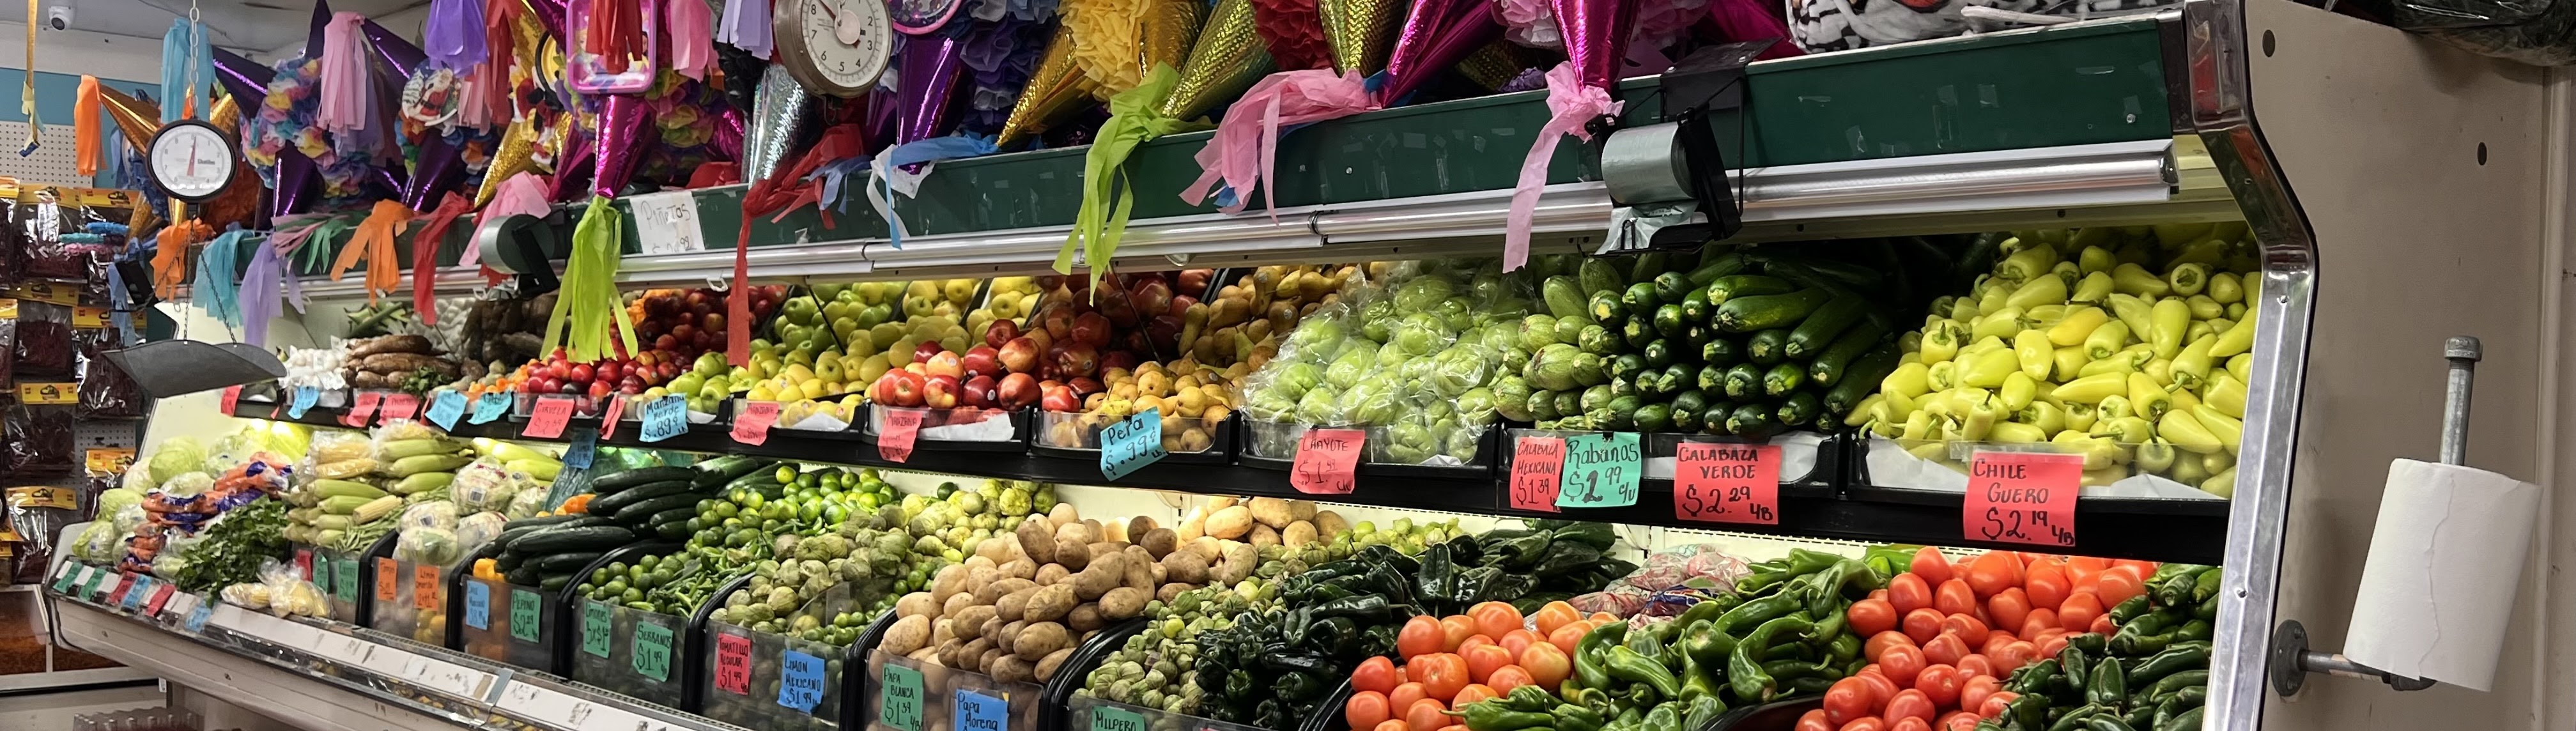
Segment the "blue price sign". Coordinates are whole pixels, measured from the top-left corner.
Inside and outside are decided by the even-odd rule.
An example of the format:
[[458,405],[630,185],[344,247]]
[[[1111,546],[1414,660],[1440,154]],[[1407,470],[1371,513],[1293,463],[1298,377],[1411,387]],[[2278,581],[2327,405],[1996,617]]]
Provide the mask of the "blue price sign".
[[576,470],[585,470],[592,466],[595,456],[599,430],[586,427],[575,428],[570,444],[565,451],[561,460],[564,467]]
[[433,398],[426,417],[442,429],[452,430],[465,413],[467,406],[467,401],[462,394],[451,390],[440,390]]
[[658,442],[685,434],[688,429],[686,398],[676,395],[669,395],[652,402],[644,407],[641,419],[640,439],[644,442]]
[[308,386],[299,386],[293,391],[287,417],[294,419],[301,419],[308,410],[317,404],[319,395],[318,387]]
[[1008,719],[1008,703],[1003,699],[964,689],[954,690],[954,731],[1002,731],[1006,728]]
[[822,658],[792,650],[787,650],[783,652],[780,687],[776,702],[780,705],[803,712],[810,712],[822,701],[825,679],[825,662]]
[[149,594],[153,581],[148,577],[138,576],[120,601],[121,606],[126,609],[131,610],[140,608],[143,599]]
[[480,630],[489,630],[490,598],[490,586],[479,581],[466,581],[465,620],[469,627]]
[[200,633],[210,617],[212,602],[208,601],[200,601],[185,620],[186,629],[192,633]]
[[1163,446],[1162,420],[1158,408],[1146,410],[1105,428],[1101,432],[1100,467],[1104,478],[1114,480],[1168,456]]
[[477,398],[469,423],[478,425],[490,423],[499,419],[507,413],[513,404],[513,397],[507,393],[487,393]]

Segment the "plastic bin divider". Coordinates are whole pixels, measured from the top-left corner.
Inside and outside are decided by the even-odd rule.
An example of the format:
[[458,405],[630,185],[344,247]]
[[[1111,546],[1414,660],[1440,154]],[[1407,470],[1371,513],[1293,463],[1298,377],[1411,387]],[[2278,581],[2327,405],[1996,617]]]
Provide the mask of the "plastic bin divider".
[[1796,726],[1798,719],[1808,711],[1821,707],[1822,695],[1803,696],[1763,704],[1729,709],[1711,722],[1705,729],[1691,729],[1687,731],[1769,731],[1777,729],[1790,729]]
[[871,685],[868,681],[868,657],[898,618],[893,610],[889,609],[872,621],[845,649],[843,670],[841,704],[836,725],[844,731],[858,731],[865,727],[866,697]]
[[703,712],[706,689],[704,684],[709,646],[707,639],[707,626],[713,611],[723,603],[727,597],[746,586],[753,576],[753,571],[746,570],[722,584],[693,614],[682,641],[683,647],[682,671],[687,679],[683,686],[682,710],[694,714]]
[[[378,559],[391,557],[401,531],[399,527],[379,538],[368,550],[352,558],[359,563],[359,569],[356,573],[361,587],[353,593],[356,614],[353,624],[373,629],[374,593],[371,580]],[[336,589],[338,575],[334,574],[334,585]]]
[[463,651],[463,605],[464,585],[479,560],[489,558],[497,559],[502,551],[498,541],[489,541],[475,551],[449,573],[447,580],[444,645],[447,649]]
[[589,576],[613,563],[622,562],[642,556],[676,552],[683,548],[682,543],[656,540],[629,544],[608,551],[584,567],[559,589],[551,604],[551,609],[556,617],[556,634],[548,639],[550,662],[556,675],[569,677],[574,653],[578,651],[580,633],[580,587]]
[[1040,695],[1040,708],[1044,711],[1038,721],[1037,731],[1063,731],[1070,727],[1068,702],[1074,691],[1082,687],[1089,674],[1126,642],[1127,638],[1134,636],[1153,624],[1151,619],[1138,618],[1111,625],[1078,646],[1052,677],[1043,684]]
[[1339,711],[1347,704],[1355,692],[1352,682],[1345,677],[1317,706],[1317,710],[1300,725],[1296,731],[1346,731],[1348,727],[1345,714]]

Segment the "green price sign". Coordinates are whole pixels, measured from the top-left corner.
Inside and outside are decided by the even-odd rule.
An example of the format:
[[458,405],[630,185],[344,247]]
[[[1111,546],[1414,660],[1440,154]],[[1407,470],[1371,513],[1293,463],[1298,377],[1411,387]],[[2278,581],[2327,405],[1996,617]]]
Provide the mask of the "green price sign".
[[673,630],[646,618],[636,623],[631,650],[633,667],[638,674],[651,678],[657,682],[667,682],[670,678],[673,641]]
[[884,668],[881,686],[880,719],[883,724],[901,731],[922,731],[924,690],[922,674],[913,668],[887,663]]
[[346,560],[332,562],[333,579],[332,584],[335,595],[339,601],[354,604],[357,600],[359,592],[359,569],[358,560],[353,557]]
[[523,589],[513,589],[511,599],[511,634],[516,640],[533,643],[540,641],[543,600],[537,592]]
[[608,657],[611,653],[611,610],[605,603],[584,599],[581,632],[581,642],[583,651],[598,657]]
[[1144,718],[1139,713],[1104,702],[1092,704],[1091,719],[1091,731],[1145,731]]

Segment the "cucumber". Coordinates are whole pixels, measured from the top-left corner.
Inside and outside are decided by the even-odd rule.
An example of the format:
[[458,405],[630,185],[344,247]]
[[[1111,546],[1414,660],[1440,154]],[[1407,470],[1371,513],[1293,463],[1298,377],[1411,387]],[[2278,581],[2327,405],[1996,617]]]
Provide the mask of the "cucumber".
[[508,522],[504,526],[504,531],[494,539],[493,544],[505,550],[514,545],[519,538],[544,530],[559,528],[577,528],[608,525],[610,521],[600,517],[585,515],[564,515],[522,519]]
[[1542,285],[1543,300],[1550,314],[1555,317],[1582,316],[1586,311],[1586,300],[1581,289],[1572,277],[1564,276],[1553,276],[1547,278]]
[[703,497],[694,493],[683,493],[654,498],[624,506],[611,516],[612,520],[620,525],[631,526],[644,525],[643,521],[663,511],[681,508],[692,508]]
[[1734,297],[1790,293],[1799,288],[1790,282],[1769,276],[1738,274],[1714,278],[1704,289],[1706,298],[1711,305],[1721,305]]
[[1893,344],[1884,344],[1857,358],[1850,366],[1844,380],[1827,391],[1823,400],[1824,412],[1829,415],[1846,415],[1870,394],[1877,390],[1882,380],[1897,367],[1901,356]]
[[1861,320],[1869,308],[1868,302],[1857,297],[1836,297],[1819,307],[1791,330],[1785,352],[1789,358],[1808,359],[1828,347],[1839,334]]
[[686,520],[675,522],[659,524],[651,529],[661,538],[671,540],[683,540],[689,538],[693,532],[689,528]]
[[1765,373],[1763,380],[1763,390],[1766,395],[1777,397],[1785,397],[1806,383],[1806,372],[1797,362],[1783,362],[1773,367]]
[[1752,438],[1766,438],[1775,434],[1782,430],[1782,426],[1774,414],[1775,409],[1763,403],[1749,403],[1737,407],[1727,420],[1728,431],[1740,436]]
[[533,517],[507,521],[504,526],[505,531],[523,527],[538,527],[561,524],[575,521],[583,517],[576,515],[557,515],[555,516]]
[[595,494],[605,496],[622,490],[665,481],[679,481],[686,483],[698,473],[687,467],[651,467],[616,472],[594,477],[590,488]]
[[543,575],[529,567],[522,566],[505,572],[503,578],[505,583],[515,586],[537,586],[543,579]]
[[691,468],[698,472],[691,480],[692,486],[701,489],[715,487],[746,475],[773,468],[776,463],[772,460],[736,455],[729,455],[699,463]]
[[1846,330],[1818,355],[1810,366],[1809,375],[1817,383],[1828,386],[1837,385],[1851,362],[1878,344],[1886,331],[1885,327],[1866,319],[1861,323]]
[[1745,341],[1745,354],[1752,363],[1766,366],[1782,362],[1785,355],[1785,344],[1789,336],[1789,330],[1785,328],[1776,328],[1755,333]]
[[718,492],[728,493],[737,488],[768,492],[777,490],[782,486],[776,478],[774,469],[764,469],[751,472],[724,484]]
[[684,522],[696,516],[696,510],[695,506],[674,508],[655,513],[647,518],[646,524],[657,528],[666,524],[676,522]]
[[673,480],[653,483],[628,489],[612,494],[600,495],[590,502],[587,512],[594,516],[608,516],[617,514],[625,506],[673,495],[686,493],[694,495],[691,482],[683,480]]
[[1577,283],[1588,297],[1605,291],[1615,294],[1626,287],[1626,282],[1613,265],[1605,259],[1595,258],[1584,258],[1577,268]]
[[[591,526],[572,528],[556,528],[542,531],[522,537],[508,548],[510,552],[526,556],[537,556],[563,552],[602,551],[624,545],[635,540],[634,532],[626,528],[614,526]],[[697,498],[689,497],[692,502]]]
[[508,572],[516,569],[524,562],[525,558],[519,554],[503,552],[495,556],[497,570]]
[[603,556],[606,552],[592,552],[559,553],[530,558],[522,564],[522,568],[531,568],[542,574],[550,575],[576,572],[586,567]]
[[565,586],[569,584],[573,576],[569,574],[542,576],[538,586],[541,590],[549,593],[558,592]]
[[1821,401],[1812,391],[1800,391],[1783,402],[1775,414],[1784,426],[1803,426],[1811,423],[1824,414]]
[[1833,297],[1833,293],[1821,288],[1812,288],[1793,293],[1749,296],[1730,299],[1717,307],[1714,323],[1721,332],[1747,332],[1790,326],[1802,320]]

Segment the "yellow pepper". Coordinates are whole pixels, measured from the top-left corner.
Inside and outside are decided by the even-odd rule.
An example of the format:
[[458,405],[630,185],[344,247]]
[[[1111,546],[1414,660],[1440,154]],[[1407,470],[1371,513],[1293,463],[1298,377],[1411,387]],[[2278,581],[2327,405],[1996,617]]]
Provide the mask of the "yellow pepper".
[[2169,267],[2164,279],[2174,295],[2186,297],[2197,295],[2207,287],[2209,280],[2208,265],[2199,263],[2185,263]]
[[1924,335],[1919,331],[1908,331],[1899,336],[1897,343],[1900,349],[1900,354],[1911,360],[1919,363],[1919,358],[1914,357],[1920,352]]
[[2197,485],[2211,476],[2199,460],[2185,457],[2178,457],[2166,474],[2170,478],[2187,485]]
[[2193,294],[2183,299],[2194,319],[2205,320],[2220,317],[2226,313],[2224,305],[2204,294]]
[[1961,422],[1961,439],[1965,441],[1986,441],[1992,430],[2001,420],[2000,416],[1991,399],[1987,399],[1970,406]]
[[2076,431],[2088,430],[2095,422],[2097,411],[2093,404],[2069,401],[2062,402],[2060,407],[2065,415],[2064,429]]
[[2213,299],[2222,304],[2236,304],[2242,302],[2244,293],[2240,278],[2233,273],[2221,272],[2211,275],[2207,292]]
[[1918,358],[1926,364],[1951,360],[1963,344],[1961,338],[1965,331],[1954,321],[1945,321],[1926,327],[1923,333]]
[[2241,419],[2244,415],[2246,392],[2246,385],[2229,373],[2222,372],[2213,376],[2213,382],[2206,390],[2205,404],[2231,417]]
[[2076,375],[2078,379],[2104,374],[2113,373],[2124,375],[2135,370],[2128,359],[2120,357],[2113,357],[2104,359],[2088,361],[2078,369]]
[[2161,473],[2170,467],[2178,457],[2176,451],[2169,443],[2159,440],[2152,440],[2137,447],[2135,464],[2140,470],[2150,473]]
[[[2176,411],[2164,413],[2156,422],[2156,434],[2180,449],[2197,454],[2204,454],[2225,448],[2219,439],[2199,420],[2189,413]],[[2196,465],[2198,460],[2190,460]]]
[[2045,379],[2055,364],[2055,349],[2044,331],[2034,329],[2022,331],[2014,336],[2013,347],[2021,372],[2033,379]]
[[2082,473],[2079,483],[2081,487],[2105,487],[2124,479],[2130,475],[2130,470],[2122,466],[2115,465],[2095,470],[2087,470]]
[[1987,435],[1987,441],[1998,443],[2025,444],[2047,441],[2047,433],[2037,426],[2010,421],[1996,422]]
[[[2052,247],[2024,240],[2025,247],[2011,254],[1998,263],[1994,271],[1999,278],[2013,283],[2025,283],[2039,278],[2052,270],[2058,259],[2057,253]],[[2014,241],[2007,241],[2002,246],[2009,248],[2014,245]]]
[[2177,388],[2167,392],[2173,401],[2169,408],[2173,410],[2189,410],[2202,404],[2201,400],[2193,390]]
[[2104,245],[2115,243],[2115,238],[2121,231],[2117,227],[2096,226],[2076,229],[2067,239],[2064,245],[2066,251],[2079,251],[2086,248],[2098,248]]
[[2242,303],[2231,303],[2226,305],[2224,313],[2225,320],[2233,321],[2245,319],[2248,310],[2246,305]]
[[2250,373],[2251,361],[2250,352],[2229,357],[2227,364],[2227,370],[2241,382],[2251,382]]
[[2079,281],[2083,274],[2078,265],[2072,261],[2061,260],[2053,266],[2052,273],[2056,278],[2060,279],[2066,288],[2070,289]]
[[2063,315],[2047,330],[2047,337],[2052,345],[2060,347],[2082,344],[2092,332],[2112,320],[2109,314],[2098,307],[2087,305],[2069,306]]
[[2082,347],[2078,346],[2058,348],[2054,351],[2052,373],[2053,380],[2061,382],[2074,380],[2080,376],[2079,372],[2086,365],[2092,362]]
[[[2100,246],[2087,246],[2077,254],[2078,268],[2086,274],[2089,280],[2091,274],[2106,273],[2116,266],[2117,261],[2112,251]],[[2086,231],[2101,229],[2105,227],[2089,227]]]
[[1905,421],[1899,437],[1905,440],[1920,440],[1930,438],[1934,417],[1930,412],[1923,410],[1918,410],[1909,415]]
[[2110,358],[2127,346],[2132,331],[2126,322],[2113,320],[2098,325],[2080,341],[2085,349],[2087,357],[2096,361]]
[[[1963,322],[1971,321],[1980,315],[1978,298],[1962,297],[1954,301],[1947,310],[1949,318]],[[1937,309],[1933,311],[1938,313],[1945,311]]]
[[2199,489],[2222,498],[2232,498],[2235,487],[2236,470],[2232,467],[2210,477],[2199,484]]
[[2166,298],[2155,301],[2151,310],[2151,327],[2143,339],[2152,346],[2158,358],[2172,358],[2184,343],[2183,337],[2191,321],[2191,315],[2188,305],[2178,298]]
[[2009,351],[2011,345],[1998,336],[1987,336],[1967,345],[1951,360],[1965,364],[1971,362],[1977,357],[1987,352],[2000,350]]
[[1959,385],[1989,388],[2000,386],[2008,375],[2018,369],[2019,365],[2013,350],[1997,348],[1979,354],[1958,373]]
[[2096,270],[2086,274],[2074,287],[2068,300],[2078,302],[2101,302],[2114,291],[2114,283],[2108,272]]
[[2212,336],[2221,331],[2214,326],[2212,320],[2194,320],[2185,330],[2183,342],[2188,343],[2198,340],[2205,336]]
[[2038,382],[2026,373],[2017,371],[2008,375],[1997,391],[2005,410],[2017,412],[2032,402],[2036,395]]
[[2213,362],[2210,349],[2217,339],[2215,335],[2206,335],[2189,343],[2174,357],[2170,370],[2170,379],[2173,384],[2183,389],[2197,389],[2207,382]]
[[2203,239],[2183,246],[2180,250],[2167,260],[2168,267],[2190,264],[2214,265],[2225,259],[2228,243],[2215,239]]
[[1925,375],[1925,381],[1928,388],[1933,391],[1946,391],[1959,385],[1959,374],[1960,367],[1958,361],[1943,361],[1931,365]]
[[2145,373],[2130,373],[2127,380],[2127,396],[2133,411],[2151,421],[2158,419],[2171,409],[2171,398],[2160,383]]
[[1921,363],[1906,363],[1899,366],[1882,380],[1879,390],[1883,393],[1892,393],[1901,394],[1909,398],[1917,397],[1930,390],[1927,380],[1929,367]]
[[2096,405],[2100,420],[2110,420],[2134,416],[2134,409],[2125,395],[2115,395],[2104,398]]
[[2243,428],[2242,422],[2204,404],[2191,409],[2191,413],[2200,425],[2215,438],[2217,442],[2232,451],[2239,447]]
[[2261,289],[2264,285],[2265,276],[2259,273],[2250,273],[2240,277],[2240,283],[2243,290],[2242,299],[2249,307],[2259,306]]
[[2254,339],[2256,319],[2250,317],[2239,321],[2232,327],[2223,333],[2212,347],[2211,352],[2212,357],[2230,357],[2250,351]]
[[2158,277],[2141,266],[2134,264],[2121,264],[2112,271],[2115,292],[2145,298],[2160,298],[2168,294],[2172,288],[2162,278]]
[[2154,427],[2145,419],[2133,416],[2110,420],[2098,421],[2088,433],[2096,437],[2107,437],[2120,444],[2134,444],[2143,443],[2154,435]]
[[1941,440],[1917,445],[1907,448],[1908,452],[1919,458],[1936,461],[1946,461],[1948,457],[1948,445]]
[[1996,279],[1990,281],[1977,295],[1976,310],[1980,318],[2006,307],[2006,303],[2017,284]]
[[1842,421],[1845,426],[1857,427],[1867,422],[1871,416],[1872,411],[1885,401],[1885,396],[1881,394],[1872,394],[1853,407],[1851,411]]
[[2020,319],[2027,308],[2008,306],[1979,317],[1973,324],[1967,338],[1971,343],[1989,337],[2009,337],[2021,329]]
[[2049,330],[2062,321],[2069,309],[2067,305],[2059,304],[2051,304],[2028,308],[2019,321],[2024,329]]
[[2049,442],[2067,447],[2064,451],[2084,454],[2085,460],[2085,470],[2100,470],[2126,464],[2130,461],[2129,451],[2110,439],[2092,436],[2070,430],[2058,433]]
[[2047,304],[2063,304],[2066,300],[2070,285],[2060,276],[2041,276],[2026,281],[2013,291],[2005,301],[2007,307],[2029,308]]
[[2114,373],[2083,377],[2060,385],[2051,394],[2063,403],[2100,403],[2104,398],[2122,394],[2127,390],[2127,373]]
[[2044,401],[2033,401],[2017,411],[2013,417],[2015,421],[2033,426],[2041,430],[2045,434],[2053,434],[2066,429],[2065,410],[2056,404]]
[[2236,463],[2235,455],[2228,451],[2220,451],[2200,456],[2203,468],[2214,474],[2225,471],[2234,467]]
[[2130,333],[2143,337],[2152,327],[2152,304],[2148,301],[2128,294],[2112,294],[2106,300],[2114,316],[2128,326]]

